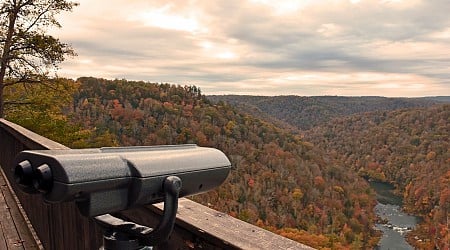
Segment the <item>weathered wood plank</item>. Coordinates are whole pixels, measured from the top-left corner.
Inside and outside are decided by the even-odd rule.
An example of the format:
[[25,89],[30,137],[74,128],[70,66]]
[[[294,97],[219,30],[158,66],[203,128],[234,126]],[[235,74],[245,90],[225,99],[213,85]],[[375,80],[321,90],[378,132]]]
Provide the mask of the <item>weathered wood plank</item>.
[[[278,235],[245,222],[236,219],[228,215],[209,208],[187,199],[179,199],[179,211],[177,217],[187,228],[192,227],[192,231],[196,230],[201,233],[210,235],[220,239],[228,244],[241,249],[278,249],[282,250],[291,249],[313,249],[309,247]],[[161,209],[163,208],[162,204],[156,205]]]
[[7,242],[7,237],[9,237],[5,234],[8,234],[7,229],[4,225],[4,223],[3,221],[5,217],[6,213],[8,213],[7,208],[7,206],[3,198],[4,197],[0,197],[0,249],[8,249]]
[[[3,228],[1,221],[0,222],[0,249],[7,249],[6,239],[5,239],[4,235]],[[1,214],[1,210],[0,212]]]
[[15,224],[23,245],[25,249],[43,249],[31,224],[21,206],[18,199],[14,194],[11,187],[9,182],[6,180],[5,175],[2,169],[0,167],[0,178],[1,188],[3,192],[6,201],[10,209],[11,215],[14,220],[14,224]]
[[21,239],[15,224],[14,219],[11,213],[11,209],[7,201],[5,196],[7,195],[5,191],[6,184],[1,175],[0,180],[0,222],[2,231],[6,244],[6,249],[24,249]]
[[[203,246],[205,242],[214,242],[214,245],[226,249],[278,249],[282,250],[289,249],[308,250],[312,248],[255,226],[232,217],[187,199],[180,198],[175,231],[181,228],[197,236],[181,239],[186,244],[202,245],[201,247],[208,249]],[[163,209],[163,202],[152,206],[147,206],[147,210],[140,208],[122,212],[126,217],[134,221],[145,222],[145,218],[154,211],[158,214],[161,214]],[[147,226],[156,226],[151,224]],[[180,239],[175,240],[180,242]]]

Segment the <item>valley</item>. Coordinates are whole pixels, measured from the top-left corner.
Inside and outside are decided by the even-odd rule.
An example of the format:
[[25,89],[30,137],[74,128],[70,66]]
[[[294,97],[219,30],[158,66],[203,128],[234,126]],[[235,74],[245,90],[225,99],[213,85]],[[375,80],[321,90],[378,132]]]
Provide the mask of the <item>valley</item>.
[[[449,228],[448,223],[450,198],[449,194],[450,180],[450,154],[449,150],[450,106],[446,97],[426,98],[345,97],[273,97],[213,96],[215,100],[228,102],[249,113],[256,109],[265,115],[273,114],[272,119],[279,119],[285,122],[290,121],[290,126],[297,126],[297,132],[306,140],[323,150],[330,156],[367,179],[393,184],[395,194],[405,199],[401,210],[424,218],[421,222],[407,237],[413,246],[422,249],[444,248],[448,247]],[[307,115],[301,115],[304,110],[314,110],[309,116],[316,116],[314,125],[310,124]],[[273,100],[284,100],[285,106]],[[289,103],[301,108],[291,109]],[[283,107],[285,111],[277,111]],[[307,120],[299,123],[303,119]]]
[[[350,98],[324,97],[329,106],[307,107],[301,112],[288,104],[294,101],[281,102],[286,112],[268,111],[260,107],[237,105],[205,96],[198,87],[85,77],[76,80],[61,80],[54,90],[39,88],[28,90],[28,100],[39,105],[11,107],[6,114],[8,119],[73,148],[194,143],[203,146],[215,147],[225,152],[233,166],[231,175],[219,189],[191,198],[196,201],[248,222],[319,249],[364,249],[376,247],[381,233],[375,229],[377,218],[374,209],[377,203],[375,192],[364,178],[392,183],[396,188],[396,193],[404,197],[406,211],[425,217],[423,221],[411,235],[418,234],[423,241],[422,247],[427,250],[434,244],[446,244],[446,228],[442,220],[448,212],[448,190],[444,188],[450,179],[448,146],[449,106],[430,99],[409,100],[372,97]],[[326,102],[317,97],[308,97],[314,103]],[[434,226],[434,235],[427,234],[430,225]],[[306,121],[306,127],[301,127],[295,121]],[[17,90],[6,92],[11,95],[23,92]],[[287,116],[282,120],[276,115]],[[380,107],[375,106],[381,100]]]

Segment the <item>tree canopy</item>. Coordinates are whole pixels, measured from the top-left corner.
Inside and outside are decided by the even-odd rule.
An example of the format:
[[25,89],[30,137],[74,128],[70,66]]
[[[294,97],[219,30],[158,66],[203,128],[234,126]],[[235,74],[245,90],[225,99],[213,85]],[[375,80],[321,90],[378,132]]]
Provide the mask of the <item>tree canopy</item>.
[[65,60],[65,56],[74,56],[75,54],[71,46],[46,33],[50,27],[61,27],[60,23],[56,20],[55,16],[60,13],[66,11],[71,11],[74,6],[78,5],[77,3],[63,0],[5,0],[0,3],[0,91],[0,117],[4,116],[4,105],[10,102],[17,104],[21,100],[11,100],[5,101],[3,93],[6,86],[22,83],[23,84],[41,83],[52,73],[56,72],[58,64]]
[[78,139],[76,147],[108,146],[116,144],[123,146],[174,144],[194,143],[203,146],[215,147],[223,151],[229,158],[233,167],[227,181],[219,188],[202,195],[194,196],[194,200],[222,212],[299,241],[319,249],[360,249],[369,248],[377,243],[376,234],[373,228],[375,217],[374,211],[375,197],[365,180],[339,162],[335,162],[301,137],[280,129],[271,124],[239,112],[232,107],[223,103],[214,104],[203,95],[198,87],[120,80],[109,80],[84,77],[78,79],[79,88],[73,96],[73,102],[67,105],[73,109],[68,114],[69,119],[78,124],[82,130],[92,132],[86,137],[71,137]]
[[[450,104],[443,104],[424,108],[401,109],[389,112],[382,111],[338,118],[331,121],[327,124],[316,127],[305,134],[305,139],[313,143],[353,169],[360,175],[369,179],[391,183],[396,186],[396,193],[403,196],[403,210],[422,217],[419,225],[408,236],[409,241],[416,249],[449,249],[448,217],[450,209],[450,145],[449,140],[450,122]],[[416,235],[421,241],[414,239]]]

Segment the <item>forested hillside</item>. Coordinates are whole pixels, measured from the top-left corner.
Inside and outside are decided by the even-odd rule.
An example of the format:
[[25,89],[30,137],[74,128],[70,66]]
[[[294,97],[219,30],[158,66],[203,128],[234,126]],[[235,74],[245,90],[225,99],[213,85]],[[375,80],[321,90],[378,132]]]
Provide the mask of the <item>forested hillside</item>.
[[367,246],[371,237],[374,217],[371,209],[374,204],[369,188],[365,182],[350,171],[346,171],[343,166],[326,157],[309,143],[296,136],[281,130],[270,124],[238,112],[229,105],[212,105],[196,87],[121,81],[109,81],[92,78],[80,78],[81,88],[75,96],[73,117],[74,121],[83,121],[82,128],[87,129],[95,128],[102,134],[107,133],[115,136],[114,141],[123,146],[136,145],[195,143],[202,146],[211,146],[223,150],[232,162],[233,169],[229,180],[217,190],[195,198],[195,200],[249,222],[275,230],[314,247]]
[[336,117],[340,117],[360,113],[375,111],[385,111],[411,107],[423,107],[432,105],[440,101],[444,102],[449,100],[444,97],[428,98],[392,98],[368,96],[361,97],[323,96],[301,97],[303,96],[243,96],[231,95],[219,96],[207,96],[214,102],[224,102],[237,107],[241,111],[246,112],[260,118],[265,119],[269,116],[269,121],[273,122],[273,117],[283,122],[302,130],[308,130],[318,125],[323,124]]
[[[11,103],[7,109],[7,118],[71,147],[93,147],[195,143],[199,145],[219,148],[225,152],[233,164],[232,173],[226,183],[217,190],[193,198],[197,201],[234,216],[317,248],[366,248],[375,244],[377,240],[373,227],[375,219],[372,207],[375,203],[373,192],[361,177],[393,183],[404,198],[406,211],[423,216],[424,221],[409,237],[419,235],[421,239],[429,239],[417,247],[431,249],[435,244],[443,246],[448,239],[447,221],[450,199],[449,105],[367,113],[333,119],[330,107],[317,105],[310,109],[319,111],[306,117],[289,112],[290,122],[298,118],[323,120],[319,115],[328,114],[329,122],[303,132],[304,138],[279,128],[279,126],[293,130],[292,126],[249,104],[244,114],[225,102],[210,102],[197,87],[118,80],[111,81],[93,78],[81,78],[77,81],[61,79],[48,85],[20,86],[6,89],[7,96],[20,97],[24,103]],[[360,103],[361,99],[342,99],[337,97],[317,97],[310,100],[320,104],[326,100],[331,105],[333,98],[337,100],[334,110],[345,100],[352,102],[339,108],[343,112],[355,111],[374,108]],[[407,105],[429,105],[428,99],[411,104],[400,100],[372,97],[380,103],[390,103],[383,106],[393,108]],[[248,108],[252,108],[254,113],[271,123],[265,122],[248,114]]]
[[423,108],[408,109],[389,112],[380,112],[370,113],[344,118],[338,118],[325,125],[317,127],[305,133],[305,139],[324,149],[332,156],[339,159],[361,175],[373,179],[393,183],[397,187],[398,193],[404,197],[404,207],[408,212],[422,216],[425,221],[409,236],[420,235],[426,243],[416,246],[421,249],[432,249],[436,245],[443,249],[448,249],[449,240],[448,221],[450,213],[450,104]]
[[[64,128],[70,141],[65,143],[72,147],[118,146],[193,143],[203,146],[211,146],[223,150],[230,159],[233,166],[229,179],[219,189],[200,196],[194,196],[195,200],[241,219],[268,229],[314,247],[334,249],[367,248],[377,243],[373,227],[375,219],[373,209],[375,204],[374,195],[365,181],[334,159],[329,157],[310,143],[299,137],[246,114],[240,113],[232,107],[227,105],[210,103],[195,86],[179,86],[120,80],[111,81],[93,78],[80,78],[77,83],[65,82],[67,86],[73,87],[73,98],[69,103],[58,102],[61,112],[53,112],[52,117],[60,117],[61,124],[52,128]],[[51,123],[51,119],[28,121],[18,114],[20,110],[13,110],[14,121],[24,124]],[[59,140],[58,133],[51,138]],[[39,130],[39,126],[34,125],[35,129]],[[71,89],[63,93],[71,93]]]

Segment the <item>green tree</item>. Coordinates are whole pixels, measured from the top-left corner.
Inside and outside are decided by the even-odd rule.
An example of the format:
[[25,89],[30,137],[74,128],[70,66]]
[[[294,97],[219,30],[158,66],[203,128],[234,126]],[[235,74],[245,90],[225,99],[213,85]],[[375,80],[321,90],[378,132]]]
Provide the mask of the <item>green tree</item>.
[[83,141],[88,140],[91,136],[92,130],[82,130],[78,124],[70,122],[70,118],[65,115],[71,108],[73,96],[78,90],[79,84],[70,79],[57,78],[45,83],[46,84],[26,85],[21,84],[6,87],[4,93],[6,99],[17,100],[22,100],[21,104],[10,104],[5,110],[5,118],[11,121],[27,128],[37,133],[70,147],[81,147]]
[[4,87],[21,83],[39,83],[45,81],[51,73],[56,71],[58,64],[65,60],[66,56],[75,56],[73,49],[68,44],[62,43],[59,39],[47,34],[46,31],[52,27],[62,27],[54,16],[64,11],[70,11],[78,3],[62,0],[3,0],[0,4],[0,86],[0,117],[4,117],[4,105],[10,103],[18,104],[22,100],[4,100]]

